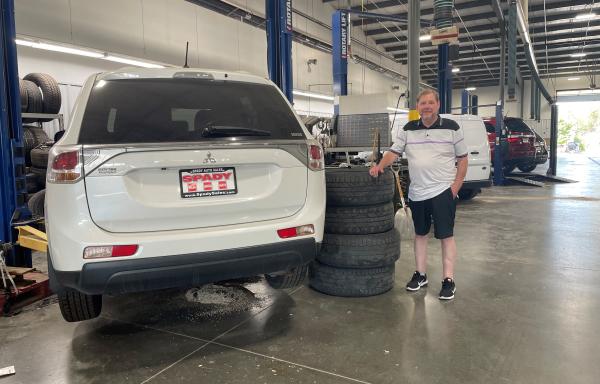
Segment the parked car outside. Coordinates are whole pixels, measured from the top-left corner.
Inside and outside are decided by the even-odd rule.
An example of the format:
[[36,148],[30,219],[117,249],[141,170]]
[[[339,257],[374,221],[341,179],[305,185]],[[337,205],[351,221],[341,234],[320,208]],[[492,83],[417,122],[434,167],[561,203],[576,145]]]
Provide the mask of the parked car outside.
[[276,86],[264,78],[239,73],[177,68],[153,69],[127,68],[91,76],[85,83],[77,100],[69,129],[51,151],[47,176],[46,216],[49,250],[49,272],[52,288],[58,295],[62,315],[68,322],[94,318],[101,313],[102,295],[188,286],[265,274],[267,282],[277,289],[301,284],[323,238],[326,196],[323,151]]

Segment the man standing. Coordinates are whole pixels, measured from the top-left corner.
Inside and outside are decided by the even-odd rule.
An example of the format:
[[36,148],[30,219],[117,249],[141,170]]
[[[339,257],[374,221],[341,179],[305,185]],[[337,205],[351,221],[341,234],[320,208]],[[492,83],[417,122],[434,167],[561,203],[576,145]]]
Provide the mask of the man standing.
[[438,93],[433,90],[423,90],[417,98],[417,110],[421,118],[406,124],[398,133],[390,150],[386,151],[381,161],[370,169],[370,175],[377,177],[405,151],[407,156],[411,181],[409,192],[409,202],[415,227],[415,237],[414,246],[416,270],[405,288],[410,291],[416,291],[428,284],[426,272],[427,262],[427,238],[433,218],[435,238],[441,240],[443,268],[443,280],[439,298],[443,300],[452,300],[456,289],[454,281],[454,264],[457,253],[455,240],[453,234],[457,195],[462,185],[468,167],[467,150],[462,129],[455,121],[440,117],[438,113],[440,106]]

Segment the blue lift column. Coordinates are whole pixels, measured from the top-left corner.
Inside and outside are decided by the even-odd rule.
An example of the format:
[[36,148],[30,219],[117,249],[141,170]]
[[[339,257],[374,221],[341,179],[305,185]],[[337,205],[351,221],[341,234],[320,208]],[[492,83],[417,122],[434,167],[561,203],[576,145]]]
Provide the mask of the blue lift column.
[[267,54],[269,77],[283,92],[290,102],[293,102],[293,84],[292,61],[292,34],[293,30],[292,21],[292,0],[266,0],[266,7]]
[[[23,138],[20,107],[20,95],[18,77],[14,7],[14,0],[2,0],[0,39],[0,60],[2,64],[2,71],[0,71],[0,200],[0,243],[13,243],[16,237],[12,226],[16,221],[28,219],[30,214],[25,202],[26,191],[25,174],[25,162],[23,146]],[[6,264],[18,266],[31,266],[31,256],[29,251],[20,254],[17,260],[12,253],[6,256]]]
[[[440,113],[451,113],[451,105],[449,105],[448,94],[448,83],[451,82],[451,75],[452,77],[451,69],[449,63],[449,44],[442,44],[438,46],[438,91],[440,99]],[[451,93],[451,87],[450,90]]]
[[469,102],[469,92],[465,89],[463,89],[461,93],[461,114],[468,114],[470,113]]
[[[334,96],[347,96],[348,63],[349,29],[349,12],[342,10],[336,10],[332,16],[332,54],[333,76],[333,92]],[[334,103],[334,115],[338,115],[339,109],[339,105]]]

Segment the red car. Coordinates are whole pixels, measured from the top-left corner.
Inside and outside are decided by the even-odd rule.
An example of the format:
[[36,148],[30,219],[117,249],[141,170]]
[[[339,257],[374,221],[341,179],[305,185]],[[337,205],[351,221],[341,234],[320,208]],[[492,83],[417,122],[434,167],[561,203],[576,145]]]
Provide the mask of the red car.
[[[536,156],[536,133],[519,118],[505,117],[504,121],[507,132],[506,141],[501,143],[501,147],[503,152],[503,165],[504,173],[511,173],[517,167],[523,172],[531,172],[536,166],[538,162]],[[490,146],[492,163],[494,162],[494,154],[496,135],[495,130],[496,118],[488,118],[484,120],[488,137],[488,141]]]

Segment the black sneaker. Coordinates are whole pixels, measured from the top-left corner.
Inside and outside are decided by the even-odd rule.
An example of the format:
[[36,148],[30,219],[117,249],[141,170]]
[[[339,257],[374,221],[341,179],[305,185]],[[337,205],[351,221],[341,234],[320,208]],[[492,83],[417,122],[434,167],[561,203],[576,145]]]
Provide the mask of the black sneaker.
[[442,283],[442,287],[439,295],[439,299],[442,300],[450,300],[454,298],[454,294],[456,290],[455,284],[453,280],[450,278],[445,278]]
[[406,284],[406,289],[410,291],[417,291],[422,287],[427,285],[428,283],[427,276],[426,274],[422,275],[417,271],[415,271],[410,281]]

